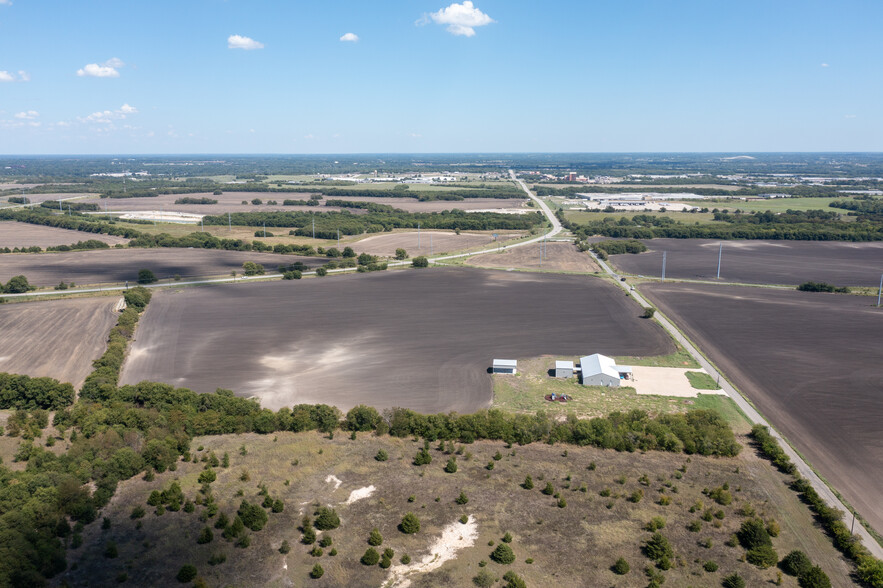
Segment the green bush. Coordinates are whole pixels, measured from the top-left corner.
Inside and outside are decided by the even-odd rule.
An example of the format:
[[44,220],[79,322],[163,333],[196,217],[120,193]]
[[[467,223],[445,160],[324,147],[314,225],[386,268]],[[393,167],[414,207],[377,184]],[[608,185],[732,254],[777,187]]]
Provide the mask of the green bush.
[[324,574],[324,570],[321,565],[317,563],[313,567],[310,573],[310,578],[316,579],[321,578]]
[[665,518],[661,517],[653,517],[645,526],[645,530],[652,532],[656,531],[659,529],[665,528],[666,524]]
[[619,575],[624,575],[629,573],[630,567],[628,563],[624,558],[620,557],[615,563],[612,567],[613,572]]
[[186,564],[180,568],[176,576],[177,580],[182,583],[188,583],[194,580],[197,576],[197,569],[194,565],[190,564]]
[[206,525],[201,531],[197,539],[197,544],[205,544],[209,543],[213,540],[214,536],[212,530]]
[[555,490],[551,482],[547,482],[547,483],[542,492],[544,495],[548,495],[550,496],[554,494]]
[[148,284],[157,282],[158,280],[152,271],[148,269],[141,269],[138,273],[137,283],[142,284]]
[[456,461],[456,456],[451,456],[444,468],[445,473],[453,473],[457,472],[458,468]]
[[380,546],[383,542],[383,538],[381,534],[377,528],[374,528],[370,533],[368,540],[368,544],[372,546]]
[[765,569],[775,565],[778,561],[778,555],[770,544],[763,544],[749,550],[746,555],[746,558],[748,562],[762,569]]
[[423,256],[419,256],[412,259],[412,266],[416,268],[425,268],[429,266],[429,261],[427,257]]
[[500,543],[491,554],[490,557],[495,562],[506,565],[513,563],[515,560],[515,556],[511,547],[505,543]]
[[788,554],[782,559],[781,566],[782,570],[786,573],[793,576],[798,576],[812,568],[812,564],[810,559],[802,550],[794,550]]
[[369,547],[363,555],[360,560],[363,565],[370,566],[377,565],[380,559],[380,555],[373,547]]
[[286,554],[290,552],[290,545],[288,541],[287,540],[283,540],[282,544],[280,545],[279,552],[282,554]]
[[703,569],[707,572],[712,573],[717,571],[719,566],[716,562],[712,561],[706,561],[703,565]]
[[673,557],[673,550],[670,543],[667,538],[660,533],[655,532],[645,544],[644,549],[645,553],[650,559],[658,562],[665,558],[669,559]]
[[525,581],[519,576],[512,571],[508,571],[503,577],[504,583],[503,588],[527,588]]
[[745,588],[746,584],[745,580],[737,573],[733,573],[723,579],[722,584],[723,588]]
[[268,516],[265,510],[258,505],[252,504],[245,500],[243,500],[240,505],[239,509],[237,513],[244,526],[254,531],[259,531],[264,527],[268,520]]
[[403,518],[399,526],[400,531],[407,534],[414,534],[420,531],[420,522],[417,516],[409,512]]
[[457,498],[455,500],[456,504],[460,505],[464,505],[468,503],[469,501],[468,497],[466,496],[465,492],[461,491]]
[[531,476],[527,475],[523,483],[522,482],[522,487],[529,490],[534,488],[534,484]]
[[335,509],[327,507],[320,507],[316,513],[316,518],[314,524],[315,528],[324,531],[330,530],[338,528],[340,524],[340,520],[335,510]]
[[758,519],[750,519],[742,523],[737,535],[740,543],[745,549],[750,550],[763,545],[772,545],[772,542],[762,520]]
[[805,571],[798,576],[798,583],[801,588],[831,588],[831,583],[826,573],[819,566],[814,566]]

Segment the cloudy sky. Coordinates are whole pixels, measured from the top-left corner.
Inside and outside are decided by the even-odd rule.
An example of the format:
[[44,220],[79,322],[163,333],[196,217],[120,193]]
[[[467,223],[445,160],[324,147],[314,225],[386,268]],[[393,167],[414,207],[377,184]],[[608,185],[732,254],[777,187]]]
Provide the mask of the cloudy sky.
[[794,0],[732,2],[635,0],[556,1],[478,0],[456,3],[434,0],[328,0],[321,2],[237,0],[122,2],[115,0],[0,0],[0,154],[162,153],[274,153],[612,151],[883,151],[883,55],[878,42],[883,2]]

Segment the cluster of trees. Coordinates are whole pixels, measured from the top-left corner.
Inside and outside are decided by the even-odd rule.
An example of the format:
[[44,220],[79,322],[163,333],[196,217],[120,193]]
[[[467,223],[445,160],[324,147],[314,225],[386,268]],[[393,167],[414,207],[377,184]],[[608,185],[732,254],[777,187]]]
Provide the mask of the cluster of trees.
[[36,289],[36,288],[30,285],[26,276],[22,275],[11,277],[5,285],[0,281],[0,293],[15,294],[21,294]]
[[868,196],[860,196],[853,199],[847,200],[839,200],[829,203],[830,207],[850,210],[849,216],[857,216],[858,220],[883,222],[883,199],[875,198]]
[[765,213],[744,215],[731,215],[727,213],[717,213],[717,222],[705,224],[687,224],[664,217],[645,215],[618,218],[606,217],[583,224],[576,224],[566,219],[560,209],[556,214],[566,228],[582,239],[594,235],[630,239],[674,238],[683,239],[752,239],[850,241],[858,242],[883,240],[883,223],[857,221],[851,222],[823,218],[807,214],[778,215]]
[[250,276],[265,275],[265,269],[263,265],[255,262],[248,261],[243,263],[243,271],[246,276]]
[[[46,247],[46,252],[60,252],[76,250],[108,249],[110,246],[105,242],[93,239],[83,241],[79,241],[71,245],[66,245],[50,246]],[[19,248],[17,247],[11,249],[8,247],[0,248],[0,253],[39,253],[44,250],[38,246],[31,246]]]
[[30,209],[0,210],[0,220],[13,220],[26,223],[80,231],[85,232],[106,234],[129,238],[139,237],[141,233],[135,229],[117,226],[114,221],[100,221],[81,215],[57,215],[48,210],[42,209],[28,208]]
[[606,255],[625,254],[623,253],[636,254],[644,252],[648,249],[645,244],[639,241],[633,240],[607,240],[597,242],[592,244],[592,248],[597,255],[602,252]]
[[835,547],[857,564],[857,575],[861,581],[872,588],[883,588],[883,562],[873,557],[858,537],[854,536],[842,519],[843,512],[828,506],[808,481],[796,473],[796,468],[770,433],[768,428],[761,425],[755,425],[752,429],[751,435],[763,454],[769,459],[782,471],[793,475],[792,489],[799,493],[802,499],[815,514],[817,519],[832,538]]
[[194,198],[196,197],[184,197],[175,200],[175,204],[217,204],[218,200],[206,197]]
[[30,204],[30,199],[26,197],[16,196],[11,196],[7,198],[8,202],[12,204]]
[[314,220],[316,238],[333,239],[339,234],[356,235],[366,232],[381,232],[401,228],[449,229],[478,230],[498,229],[507,230],[529,230],[544,223],[544,218],[541,212],[523,215],[510,215],[498,213],[468,213],[458,210],[429,213],[410,213],[403,211],[370,210],[365,214],[356,215],[346,210],[316,213],[282,211],[278,212],[234,213],[229,216],[206,216],[203,221],[209,225],[225,225],[229,222],[238,226],[298,227],[293,233],[300,236],[312,236]]
[[99,209],[98,205],[94,203],[70,202],[70,201],[59,204],[59,201],[45,201],[40,204],[40,207],[54,211],[75,211],[79,212],[86,211],[98,211]]
[[36,409],[55,410],[61,409],[73,403],[74,399],[74,390],[72,385],[68,383],[62,383],[49,377],[33,378],[28,376],[0,372],[0,409],[32,410]]

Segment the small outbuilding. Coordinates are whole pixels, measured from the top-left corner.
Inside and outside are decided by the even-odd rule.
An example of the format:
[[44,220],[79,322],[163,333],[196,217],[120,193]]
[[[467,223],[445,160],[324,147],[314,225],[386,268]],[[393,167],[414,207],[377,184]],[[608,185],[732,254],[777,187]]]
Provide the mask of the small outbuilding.
[[595,354],[580,358],[580,365],[583,385],[598,386],[619,387],[622,379],[630,379],[632,370],[630,366],[618,366],[612,358],[599,354]]
[[574,373],[574,361],[559,361],[561,360],[555,362],[555,378],[569,378],[573,377]]
[[517,374],[517,360],[503,359],[493,359],[492,372],[496,374]]

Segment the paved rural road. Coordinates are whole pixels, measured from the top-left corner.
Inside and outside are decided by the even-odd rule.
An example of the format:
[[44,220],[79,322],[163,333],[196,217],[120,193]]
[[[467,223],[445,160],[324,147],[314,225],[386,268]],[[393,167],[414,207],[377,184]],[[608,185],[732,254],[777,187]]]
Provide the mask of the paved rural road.
[[[513,170],[508,170],[512,179],[519,184],[529,198],[536,203],[552,225],[552,229],[543,235],[513,244],[501,246],[494,251],[500,251],[525,246],[546,240],[560,233],[563,229],[562,225],[546,203],[531,193],[527,186],[523,181],[516,178]],[[145,286],[150,288],[173,287],[206,284],[213,284],[252,280],[262,280],[283,277],[278,273],[271,273],[260,276],[241,276],[237,278],[220,278],[169,283],[158,283]],[[61,292],[56,291],[34,292],[18,294],[6,294],[2,297],[27,297],[56,295],[60,293],[69,294],[127,290],[128,286],[110,286],[109,287],[82,289],[71,289]],[[458,258],[468,257],[488,252],[489,250],[472,252],[430,258],[430,262],[435,262]],[[355,268],[328,269],[328,273],[339,273],[355,271]],[[409,265],[411,261],[388,262],[389,267],[397,267]],[[303,272],[303,275],[314,275],[314,272]]]
[[[779,442],[781,446],[791,460],[795,464],[800,475],[808,480],[828,505],[848,514],[849,510],[808,464],[769,423],[721,374],[692,344],[673,323],[657,310],[654,316],[662,327],[689,352],[692,357],[714,378],[725,392],[738,406],[753,424],[761,424],[769,428],[771,433]],[[620,280],[620,276],[606,263],[598,258],[590,251],[595,260],[607,273],[613,277],[618,285],[631,294],[642,307],[647,308],[652,306],[649,302],[628,284]],[[883,548],[860,523],[855,525],[855,532],[861,539],[863,543],[875,557],[883,559]],[[843,521],[851,527],[851,516],[846,515]]]

